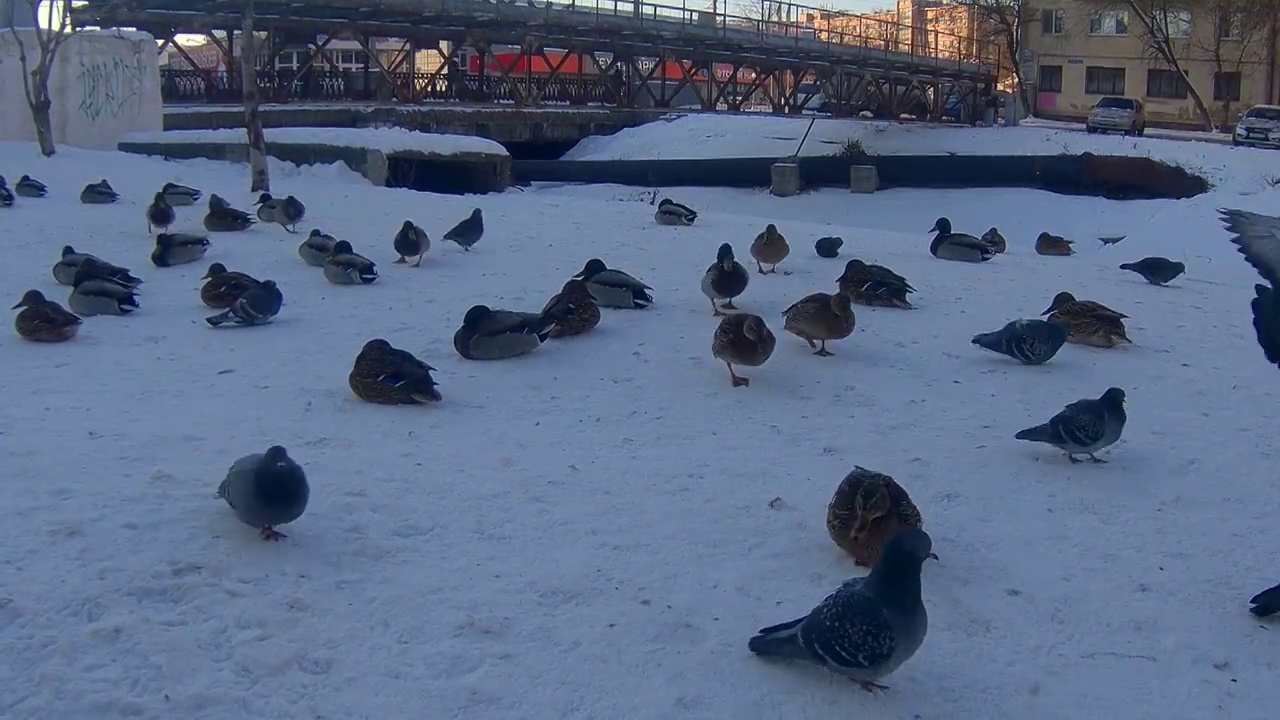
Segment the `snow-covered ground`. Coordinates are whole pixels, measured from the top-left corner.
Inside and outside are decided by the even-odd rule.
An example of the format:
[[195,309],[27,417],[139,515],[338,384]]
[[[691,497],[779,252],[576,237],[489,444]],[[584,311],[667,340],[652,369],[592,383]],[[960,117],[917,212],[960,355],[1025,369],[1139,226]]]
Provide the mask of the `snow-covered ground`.
[[[323,227],[379,262],[383,277],[371,287],[335,287],[295,255],[301,237],[271,226],[214,238],[206,263],[153,269],[142,209],[163,181],[184,182],[249,205],[245,167],[65,149],[48,161],[26,145],[0,144],[0,172],[44,179],[52,196],[0,211],[1,281],[12,303],[29,287],[66,301],[49,272],[64,243],[131,267],[146,279],[136,316],[87,318],[79,338],[59,346],[0,340],[6,377],[0,436],[7,462],[0,540],[0,718],[484,718],[857,718],[861,719],[1269,718],[1280,699],[1280,642],[1245,611],[1245,599],[1280,579],[1272,540],[1280,505],[1274,478],[1279,378],[1253,341],[1248,308],[1256,276],[1227,241],[1213,208],[1275,209],[1280,192],[1266,187],[1255,151],[1230,151],[1214,161],[1236,183],[1190,201],[1115,202],[1021,190],[818,192],[781,200],[762,192],[678,188],[667,193],[703,211],[695,228],[657,227],[642,189],[550,186],[466,199],[376,188],[345,168],[273,166],[275,192],[297,194],[310,209],[303,228]],[[924,567],[930,635],[878,697],[810,668],[764,663],[744,647],[756,629],[801,615],[859,569],[828,540],[823,519],[832,492],[854,463],[893,474],[920,506],[942,562]],[[653,284],[658,304],[646,311],[608,311],[594,334],[548,344],[521,360],[473,364],[455,356],[449,339],[470,304],[534,311],[593,255]],[[763,316],[780,337],[776,355],[737,390],[709,351],[714,322],[698,281],[723,240],[741,254],[767,222],[776,222],[794,246],[783,275],[754,276],[739,306]],[[1038,314],[1061,289],[1126,312],[1135,346],[1107,351],[1068,346],[1045,367],[1025,367],[969,345],[971,335]],[[810,291],[830,291],[847,257],[888,264],[918,288],[914,312],[857,308],[858,330],[824,359],[781,330],[781,310]],[[282,544],[264,543],[212,495],[231,461],[282,443],[310,474],[313,502]],[[1104,465],[1070,465],[1056,450],[1013,440],[1014,433],[1114,384],[1128,391],[1129,426]],[[380,335],[435,365],[446,401],[430,408],[391,408],[358,403],[345,380],[361,344]],[[216,332],[204,325],[198,280],[212,261],[280,282],[287,304],[273,326]],[[1009,253],[979,267],[931,259],[926,230],[939,214],[972,233],[997,224],[1010,240]],[[406,217],[426,227],[437,243],[420,269],[392,265],[391,237]],[[1116,266],[1151,253],[1186,261],[1190,271],[1170,288],[1154,288]],[[483,208],[488,232],[472,253],[440,242],[440,234],[476,206]],[[1039,258],[1030,243],[1041,229],[1076,238],[1078,257]],[[116,206],[80,206],[79,188],[105,176],[125,198]],[[841,260],[819,260],[811,242],[830,233],[846,239]],[[179,209],[178,230],[198,230],[202,208]],[[941,138],[988,132],[1010,142],[1018,131],[938,131]],[[1129,234],[1119,246],[1100,248],[1097,234]],[[1088,138],[1097,153],[1126,140]]]

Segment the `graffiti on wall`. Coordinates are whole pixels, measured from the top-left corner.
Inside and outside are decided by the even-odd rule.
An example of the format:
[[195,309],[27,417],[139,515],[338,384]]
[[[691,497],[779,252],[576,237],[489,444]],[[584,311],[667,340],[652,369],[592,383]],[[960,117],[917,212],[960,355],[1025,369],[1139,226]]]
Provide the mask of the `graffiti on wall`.
[[140,55],[130,60],[118,57],[107,59],[87,61],[81,57],[78,78],[82,93],[79,109],[86,119],[94,123],[104,117],[116,118],[141,102],[145,73]]

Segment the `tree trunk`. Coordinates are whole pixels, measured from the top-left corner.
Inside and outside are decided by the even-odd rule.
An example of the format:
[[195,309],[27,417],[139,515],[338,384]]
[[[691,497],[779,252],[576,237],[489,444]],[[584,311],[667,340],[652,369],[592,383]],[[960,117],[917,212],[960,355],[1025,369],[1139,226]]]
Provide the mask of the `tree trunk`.
[[1177,63],[1172,63],[1176,71],[1182,73],[1191,97],[1198,113],[1202,120],[1203,129],[1209,132],[1213,131],[1214,125],[1208,108],[1197,89],[1190,81]]
[[254,34],[254,0],[245,0],[242,19],[241,56],[242,98],[245,115],[245,122],[248,138],[248,151],[251,170],[251,192],[270,192],[270,186],[267,151],[259,110],[259,93],[256,63],[256,40]]
[[53,156],[56,152],[52,124],[51,111],[52,103],[48,96],[47,83],[47,77],[38,86],[35,93],[36,100],[31,109],[33,122],[35,128],[37,141],[42,155],[46,157]]

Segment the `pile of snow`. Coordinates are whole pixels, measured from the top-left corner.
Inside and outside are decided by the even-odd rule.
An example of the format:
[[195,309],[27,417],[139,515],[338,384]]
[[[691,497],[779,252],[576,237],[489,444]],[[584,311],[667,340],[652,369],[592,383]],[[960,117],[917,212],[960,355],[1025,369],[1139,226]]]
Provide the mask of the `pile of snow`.
[[[507,156],[508,152],[500,143],[486,138],[463,135],[419,132],[398,128],[367,128],[290,127],[265,129],[264,133],[267,142],[283,144],[322,145],[377,150],[387,153],[404,152],[418,152],[426,154],[449,155],[468,153]],[[185,130],[141,133],[132,133],[122,138],[122,142],[191,144],[246,144],[247,138],[244,129]]]

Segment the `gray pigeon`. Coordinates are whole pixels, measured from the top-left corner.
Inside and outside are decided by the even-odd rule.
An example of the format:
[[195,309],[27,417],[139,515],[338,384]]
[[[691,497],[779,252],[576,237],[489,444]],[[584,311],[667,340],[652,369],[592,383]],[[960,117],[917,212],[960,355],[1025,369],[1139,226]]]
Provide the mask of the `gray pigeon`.
[[815,251],[818,256],[827,259],[837,258],[839,255],[839,251],[843,244],[842,238],[835,236],[826,236],[818,239],[815,243]]
[[1009,322],[1001,330],[975,335],[972,339],[972,344],[997,353],[1008,356],[1028,365],[1037,365],[1042,364],[1053,358],[1065,343],[1069,334],[1067,326],[1036,319],[1021,319]]
[[1255,595],[1250,601],[1251,607],[1250,612],[1258,617],[1267,617],[1280,613],[1280,583]]
[[748,641],[748,648],[757,655],[806,661],[853,680],[869,692],[888,687],[875,681],[888,675],[913,656],[922,644],[927,632],[927,613],[921,597],[921,567],[926,558],[936,559],[930,536],[921,529],[900,532],[887,544],[879,561],[866,577],[850,579],[805,616],[785,623],[764,628]]
[[1046,423],[1020,431],[1015,435],[1016,439],[1050,444],[1066,452],[1069,460],[1073,463],[1082,462],[1073,456],[1084,453],[1095,463],[1106,463],[1094,454],[1120,440],[1127,418],[1124,406],[1126,394],[1121,388],[1111,387],[1099,399],[1083,399],[1069,404]]
[[467,251],[480,240],[484,232],[482,213],[480,209],[476,207],[469,217],[461,221],[444,235],[444,239],[455,242]]
[[282,294],[273,280],[263,280],[245,292],[228,308],[223,312],[206,318],[206,323],[215,328],[229,322],[245,326],[261,325],[270,322],[280,311],[283,300]]
[[1254,328],[1258,344],[1263,350],[1268,362],[1280,366],[1280,300],[1275,292],[1280,288],[1280,218],[1232,209],[1220,209],[1221,219],[1233,236],[1230,240],[1238,246],[1239,251],[1269,285],[1255,284],[1255,297],[1251,302]]
[[1151,256],[1132,263],[1120,264],[1119,269],[1135,272],[1144,278],[1148,283],[1159,286],[1163,286],[1185,273],[1186,267],[1184,263],[1170,260],[1166,258],[1157,256]]
[[305,511],[309,498],[309,487],[304,470],[289,457],[284,447],[276,445],[269,448],[265,454],[251,454],[237,460],[230,468],[225,478],[218,488],[217,497],[225,500],[241,522],[258,528],[263,539],[276,541],[287,536],[274,528],[298,519]]

